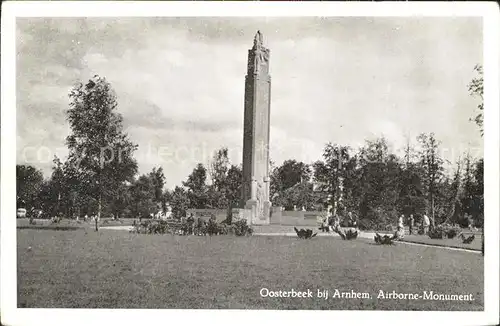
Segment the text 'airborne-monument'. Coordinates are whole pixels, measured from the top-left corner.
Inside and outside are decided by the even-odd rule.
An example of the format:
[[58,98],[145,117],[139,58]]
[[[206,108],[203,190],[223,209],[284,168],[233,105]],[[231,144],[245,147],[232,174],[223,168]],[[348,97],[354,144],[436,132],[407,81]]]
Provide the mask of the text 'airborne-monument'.
[[270,111],[271,79],[269,75],[269,66],[270,50],[264,47],[262,35],[259,30],[255,36],[253,46],[248,53],[248,59],[247,74],[245,78],[244,130],[243,141],[243,171],[242,206],[251,211],[251,224],[269,224],[270,220],[271,204],[269,197],[270,190],[269,177],[269,150],[270,128]]

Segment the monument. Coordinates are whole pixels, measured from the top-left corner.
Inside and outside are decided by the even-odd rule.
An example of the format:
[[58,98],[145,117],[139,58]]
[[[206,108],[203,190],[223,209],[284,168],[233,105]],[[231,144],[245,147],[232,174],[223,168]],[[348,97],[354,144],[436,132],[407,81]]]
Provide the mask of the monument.
[[243,144],[243,180],[241,204],[249,214],[248,220],[250,224],[270,224],[271,203],[269,199],[270,188],[269,167],[270,112],[271,79],[269,75],[269,66],[270,50],[264,47],[262,34],[257,30],[253,46],[248,52],[247,74],[245,78],[244,127]]

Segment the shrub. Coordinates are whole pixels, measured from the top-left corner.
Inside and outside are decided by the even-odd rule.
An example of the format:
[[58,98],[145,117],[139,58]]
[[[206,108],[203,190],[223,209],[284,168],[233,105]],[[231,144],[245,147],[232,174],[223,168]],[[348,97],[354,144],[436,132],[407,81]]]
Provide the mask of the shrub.
[[251,235],[253,234],[253,229],[249,226],[248,225],[246,220],[242,219],[243,220],[239,220],[232,224],[232,227],[234,231],[234,234],[238,236]]
[[203,219],[199,218],[197,222],[193,225],[186,221],[182,222],[180,225],[176,224],[170,224],[169,222],[161,220],[146,220],[140,223],[135,223],[130,233],[149,234],[177,234],[180,230],[180,234],[185,235],[193,234],[196,235],[221,235],[234,234],[238,236],[249,235],[253,234],[253,229],[249,226],[247,224],[246,220],[240,220],[230,225],[228,225],[226,221],[219,223],[216,222],[215,218],[211,218],[207,224]]
[[429,230],[428,234],[431,239],[443,239],[444,237],[444,233],[445,233],[442,226],[438,226]]
[[346,240],[356,239],[358,235],[358,231],[353,229],[350,229],[346,231],[345,236]]
[[441,224],[429,230],[429,237],[433,239],[442,239],[446,237],[450,239],[454,238],[461,233],[461,228],[458,226],[453,225],[449,224]]
[[211,217],[208,222],[207,225],[207,231],[208,235],[217,235],[219,232],[219,227],[215,219],[216,218]]
[[446,238],[452,239],[456,237],[457,235],[461,233],[461,228],[457,226],[447,224],[443,224],[445,225],[442,225],[442,229],[445,234],[448,237]]

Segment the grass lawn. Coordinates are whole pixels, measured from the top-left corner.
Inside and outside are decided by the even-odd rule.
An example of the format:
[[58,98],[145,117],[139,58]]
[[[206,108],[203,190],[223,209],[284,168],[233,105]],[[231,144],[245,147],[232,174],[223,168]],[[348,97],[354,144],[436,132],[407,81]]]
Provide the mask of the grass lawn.
[[[426,244],[451,247],[471,249],[474,250],[481,250],[482,242],[482,237],[480,234],[476,234],[473,242],[469,244],[464,244],[460,238],[456,237],[453,239],[446,239],[448,238],[440,239],[432,239],[428,236],[418,235],[405,235],[404,240],[410,242]],[[467,238],[470,234],[466,234]]]
[[[116,231],[102,230],[96,233],[88,227],[72,231],[18,229],[18,307],[87,308],[192,308],[261,309],[322,309],[345,310],[349,309],[370,310],[483,310],[483,257],[478,254],[402,244],[391,246],[373,245],[370,240],[343,241],[337,238],[324,237],[305,240],[291,237],[267,236],[242,237],[228,236],[208,237],[160,235],[142,235]],[[475,301],[446,301],[377,299],[379,290],[406,293],[429,291],[446,294],[473,294]],[[309,289],[316,295],[318,289],[329,291],[330,298],[262,298],[259,293],[263,287],[273,291],[293,289],[303,291]],[[331,298],[335,289],[344,292],[368,292],[373,298],[365,299]]]
[[[95,228],[95,222],[91,222],[90,219],[86,222],[81,219],[78,221],[74,219],[63,219],[58,223],[52,224],[49,219],[35,219],[36,224],[32,225],[29,224],[29,219],[25,218],[16,218],[17,227],[26,228],[29,226],[29,228],[37,229],[42,228],[52,228],[57,226],[62,227],[66,227],[91,228]],[[98,226],[131,226],[133,223],[133,219],[121,219],[117,221],[110,219],[101,219]]]

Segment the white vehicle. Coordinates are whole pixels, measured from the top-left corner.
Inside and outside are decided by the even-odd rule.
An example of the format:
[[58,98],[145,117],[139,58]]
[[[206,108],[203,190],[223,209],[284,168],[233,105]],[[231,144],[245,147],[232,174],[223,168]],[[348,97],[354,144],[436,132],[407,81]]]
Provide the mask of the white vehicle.
[[17,218],[26,218],[26,216],[27,212],[25,208],[18,208],[17,211]]

